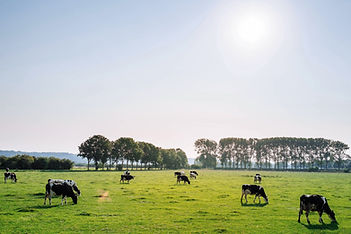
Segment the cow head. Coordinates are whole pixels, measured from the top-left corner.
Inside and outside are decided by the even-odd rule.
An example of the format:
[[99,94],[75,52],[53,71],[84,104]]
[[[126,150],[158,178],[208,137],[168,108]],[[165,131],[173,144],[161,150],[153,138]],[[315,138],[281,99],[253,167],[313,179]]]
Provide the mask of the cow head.
[[77,204],[77,195],[73,195],[72,198],[73,203],[76,204]]
[[266,203],[269,203],[268,200],[267,194],[266,196],[264,189],[262,188],[264,187],[260,187],[260,194],[264,199]]
[[331,211],[328,213],[329,218],[334,222],[336,222],[335,214],[333,210],[329,210]]

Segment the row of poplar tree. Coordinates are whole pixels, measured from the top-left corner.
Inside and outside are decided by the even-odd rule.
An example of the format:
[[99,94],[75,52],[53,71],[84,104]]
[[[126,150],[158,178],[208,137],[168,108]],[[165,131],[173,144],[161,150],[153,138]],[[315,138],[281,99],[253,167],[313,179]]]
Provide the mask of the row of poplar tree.
[[184,151],[178,148],[176,149],[163,149],[150,143],[136,141],[132,138],[126,137],[122,137],[114,141],[112,141],[101,135],[94,135],[82,143],[79,147],[79,156],[88,160],[88,169],[89,171],[91,161],[93,162],[96,170],[106,167],[109,171],[113,168],[121,170],[124,167],[133,169],[135,165],[140,169],[160,168],[161,169],[175,169],[188,167],[188,162],[187,157]]
[[351,157],[344,152],[349,149],[348,145],[340,141],[336,141],[322,138],[304,138],[282,137],[274,137],[261,139],[253,138],[248,139],[242,138],[223,138],[217,143],[216,141],[207,139],[198,139],[195,143],[195,149],[200,156],[195,160],[207,168],[214,168],[219,161],[222,167],[231,168],[261,168],[284,169],[295,169],[295,170],[312,168],[327,169],[336,168],[340,169],[351,165],[350,160]]

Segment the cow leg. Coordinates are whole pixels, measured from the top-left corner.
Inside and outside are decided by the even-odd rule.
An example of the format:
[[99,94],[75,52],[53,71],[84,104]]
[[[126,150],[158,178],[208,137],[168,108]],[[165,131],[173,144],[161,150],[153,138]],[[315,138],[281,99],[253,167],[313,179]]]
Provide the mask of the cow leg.
[[299,212],[298,221],[300,224],[300,218],[303,213],[303,210],[300,208]]
[[310,224],[310,221],[308,217],[309,213],[309,211],[306,211],[305,213],[308,224]]
[[46,205],[46,202],[48,194],[47,193],[45,194],[44,205]]
[[258,195],[256,194],[253,201],[255,204],[255,201]]
[[5,175],[4,179],[4,183],[6,183],[7,179]]
[[248,202],[247,197],[247,193],[245,193],[245,197],[246,203]]
[[242,191],[241,199],[241,203],[242,203],[242,199],[244,194],[244,191]]
[[261,198],[260,194],[258,197],[259,199],[259,203],[261,203],[260,196]]
[[323,220],[322,219],[323,210],[318,212],[319,214],[319,222],[323,224],[324,224]]

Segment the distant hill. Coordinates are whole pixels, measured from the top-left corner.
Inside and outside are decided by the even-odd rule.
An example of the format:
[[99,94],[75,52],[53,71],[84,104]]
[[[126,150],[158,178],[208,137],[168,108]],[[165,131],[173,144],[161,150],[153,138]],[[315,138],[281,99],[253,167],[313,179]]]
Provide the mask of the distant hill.
[[19,155],[23,155],[24,154],[37,157],[54,157],[58,158],[63,159],[63,158],[68,159],[76,163],[86,163],[88,162],[84,159],[80,157],[79,157],[75,154],[64,152],[26,152],[22,151],[4,150],[0,150],[0,156],[2,155],[8,157]]

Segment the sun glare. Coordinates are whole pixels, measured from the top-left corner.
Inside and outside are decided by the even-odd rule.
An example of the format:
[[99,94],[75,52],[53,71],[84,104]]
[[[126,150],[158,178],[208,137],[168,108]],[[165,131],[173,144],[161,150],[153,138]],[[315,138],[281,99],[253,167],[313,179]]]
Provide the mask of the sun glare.
[[242,44],[246,44],[247,46],[256,47],[265,43],[269,36],[269,25],[268,18],[263,15],[253,14],[247,14],[249,15],[244,15],[238,18],[236,22],[235,28],[236,30],[235,32],[237,40]]
[[237,31],[238,29],[238,34],[242,40],[244,40],[250,43],[255,43],[257,42],[264,37],[265,37],[266,31],[266,27],[265,23],[261,20],[256,18],[248,18],[239,23],[238,26]]

